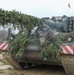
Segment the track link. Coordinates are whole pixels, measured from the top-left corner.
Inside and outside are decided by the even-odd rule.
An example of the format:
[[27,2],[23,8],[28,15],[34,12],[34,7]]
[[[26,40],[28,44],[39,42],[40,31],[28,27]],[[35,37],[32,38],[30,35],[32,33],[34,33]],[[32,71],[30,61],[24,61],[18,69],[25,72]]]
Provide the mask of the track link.
[[2,52],[3,58],[15,69],[22,69],[22,68],[19,64],[13,57],[9,52]]
[[72,55],[62,55],[61,57],[61,61],[65,71],[67,75],[74,75],[74,56]]

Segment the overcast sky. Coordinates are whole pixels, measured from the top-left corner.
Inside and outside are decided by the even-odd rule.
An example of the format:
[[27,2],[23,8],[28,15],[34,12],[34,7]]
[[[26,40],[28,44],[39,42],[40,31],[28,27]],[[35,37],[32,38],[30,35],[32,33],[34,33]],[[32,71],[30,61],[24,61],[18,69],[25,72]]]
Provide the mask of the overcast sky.
[[[70,16],[74,16],[74,0],[0,0],[0,8],[7,10],[14,10],[15,9],[22,12],[22,13],[32,15],[38,17],[45,17],[58,16],[65,15]],[[70,4],[71,8],[68,7],[68,2]]]

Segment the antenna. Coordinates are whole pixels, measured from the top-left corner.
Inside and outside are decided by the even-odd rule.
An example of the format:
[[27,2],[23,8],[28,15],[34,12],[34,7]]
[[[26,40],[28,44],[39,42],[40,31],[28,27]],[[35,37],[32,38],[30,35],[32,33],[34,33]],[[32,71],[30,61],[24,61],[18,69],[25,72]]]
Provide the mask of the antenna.
[[70,13],[71,7],[70,3],[68,3],[68,16],[70,16]]

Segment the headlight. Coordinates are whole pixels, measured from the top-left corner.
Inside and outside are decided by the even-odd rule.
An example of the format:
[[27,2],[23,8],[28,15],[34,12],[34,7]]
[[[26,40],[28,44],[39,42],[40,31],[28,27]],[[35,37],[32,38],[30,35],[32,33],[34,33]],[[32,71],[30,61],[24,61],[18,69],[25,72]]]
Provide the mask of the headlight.
[[14,37],[9,38],[12,40],[13,38]]
[[68,40],[69,42],[72,41],[72,37],[68,37]]

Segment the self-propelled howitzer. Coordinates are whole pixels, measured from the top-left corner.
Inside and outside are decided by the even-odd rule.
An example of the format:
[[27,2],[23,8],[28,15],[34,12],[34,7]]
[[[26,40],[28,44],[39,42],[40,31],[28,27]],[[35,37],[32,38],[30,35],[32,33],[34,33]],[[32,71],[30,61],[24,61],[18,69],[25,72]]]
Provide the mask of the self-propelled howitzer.
[[11,64],[9,65],[12,65],[14,69],[24,69],[26,65],[31,66],[33,64],[41,64],[58,65],[62,65],[64,67],[65,71],[67,74],[68,75],[74,75],[74,70],[73,72],[74,68],[74,19],[72,18],[68,18],[60,22],[54,22],[54,23],[50,21],[49,20],[49,24],[46,23],[48,22],[44,22],[42,25],[38,25],[33,28],[29,33],[29,35],[27,29],[21,30],[14,38],[14,36],[10,34],[9,38],[12,38],[7,42],[0,43],[0,50],[2,50],[3,57]]

